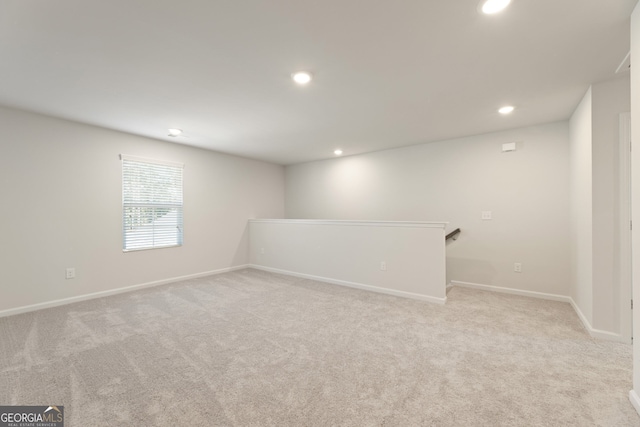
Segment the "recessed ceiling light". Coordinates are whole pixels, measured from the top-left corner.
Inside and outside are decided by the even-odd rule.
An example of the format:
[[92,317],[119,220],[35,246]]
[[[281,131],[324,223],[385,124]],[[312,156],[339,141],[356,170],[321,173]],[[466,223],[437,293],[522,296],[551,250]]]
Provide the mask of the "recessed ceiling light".
[[483,13],[488,14],[494,14],[499,12],[506,8],[510,4],[511,0],[486,0],[482,5],[481,9]]
[[168,129],[168,133],[169,132],[168,136],[175,137],[179,136],[183,131],[180,129],[175,128],[172,128]]
[[311,73],[305,71],[301,71],[292,74],[292,78],[297,84],[301,85],[305,85],[309,83],[312,79],[312,77]]
[[343,151],[340,149],[336,149],[334,152],[335,155],[339,156],[343,154]]
[[511,106],[503,106],[505,107],[501,107],[498,111],[499,113],[504,115],[512,113],[514,111],[515,107]]

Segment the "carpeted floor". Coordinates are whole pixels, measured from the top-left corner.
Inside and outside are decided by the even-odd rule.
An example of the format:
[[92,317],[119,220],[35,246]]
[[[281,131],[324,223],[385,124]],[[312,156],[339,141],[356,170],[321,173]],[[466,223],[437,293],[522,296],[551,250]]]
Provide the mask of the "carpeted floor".
[[65,405],[66,426],[586,426],[640,426],[640,419],[628,400],[632,374],[632,346],[590,339],[569,304],[459,288],[450,289],[445,307],[253,270],[243,270],[0,319],[0,405]]

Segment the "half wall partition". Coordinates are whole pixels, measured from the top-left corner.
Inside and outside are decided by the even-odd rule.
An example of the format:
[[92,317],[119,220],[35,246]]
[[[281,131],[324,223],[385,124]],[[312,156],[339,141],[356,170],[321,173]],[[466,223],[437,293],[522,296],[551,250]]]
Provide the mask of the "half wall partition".
[[250,256],[250,266],[254,268],[301,277],[388,294],[444,304],[446,300],[445,232],[446,222],[365,221],[271,219],[249,220]]

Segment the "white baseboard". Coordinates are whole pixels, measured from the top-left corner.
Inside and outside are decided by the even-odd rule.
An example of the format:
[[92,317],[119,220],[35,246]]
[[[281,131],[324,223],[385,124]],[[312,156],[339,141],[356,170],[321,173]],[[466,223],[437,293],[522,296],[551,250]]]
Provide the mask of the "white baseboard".
[[634,391],[636,390],[631,390],[629,393],[629,399],[633,406],[635,408],[639,415],[640,415],[640,396]]
[[569,303],[573,308],[589,334],[594,338],[618,342],[623,342],[627,343],[620,334],[618,334],[593,328],[588,320],[581,311],[579,307],[571,297],[554,294],[545,293],[501,287],[452,280],[449,285],[477,289],[494,292],[504,293],[535,298]]
[[72,297],[30,305],[13,308],[0,311],[0,317],[10,316],[68,304],[128,292],[161,285],[197,278],[224,273],[237,270],[248,268],[248,265],[241,265],[239,266],[229,267],[216,270],[169,278],[151,282],[98,292]]
[[571,297],[570,299],[570,303],[575,311],[582,322],[584,326],[592,337],[596,338],[610,341],[621,342],[629,344],[620,334],[618,334],[593,328],[588,320],[579,307]]
[[251,264],[247,267],[255,269],[296,277],[308,279],[331,284],[349,287],[384,294],[423,301],[444,305],[447,299],[446,296],[442,298],[435,297],[419,294],[404,291],[396,290],[358,283],[312,275],[256,265],[255,264]]
[[554,294],[508,288],[460,281],[455,281],[453,280],[449,283],[453,286],[457,286],[494,292],[510,294],[535,298],[549,300],[565,302],[569,303],[571,299],[570,297]]

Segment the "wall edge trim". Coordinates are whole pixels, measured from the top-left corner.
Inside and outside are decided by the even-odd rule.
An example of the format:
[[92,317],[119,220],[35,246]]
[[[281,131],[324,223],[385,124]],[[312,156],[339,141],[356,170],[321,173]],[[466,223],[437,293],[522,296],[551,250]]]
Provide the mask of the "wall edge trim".
[[572,307],[585,328],[591,337],[610,341],[627,343],[620,334],[593,328],[576,303],[571,297],[562,295],[545,293],[488,285],[453,280],[449,282],[451,286],[457,286],[494,292],[502,293],[535,298],[569,303]]
[[378,227],[398,227],[421,228],[438,228],[445,229],[449,223],[444,221],[380,221],[358,220],[332,220],[310,219],[249,219],[249,223],[261,223],[303,225],[318,225],[341,226],[355,226]]
[[545,293],[534,291],[523,290],[475,283],[461,281],[451,280],[449,285],[483,290],[494,292],[510,294],[548,300],[558,301],[570,303],[571,299],[570,297],[556,294]]
[[123,293],[130,292],[156,286],[197,278],[239,270],[248,268],[248,264],[238,266],[228,267],[220,269],[164,279],[102,291],[71,297],[7,309],[0,311],[0,318],[51,308],[83,301],[100,298]]
[[638,413],[640,416],[640,397],[636,392],[635,390],[630,390],[629,395],[629,399],[632,405]]
[[574,298],[570,298],[570,303],[575,311],[582,322],[585,328],[593,338],[629,344],[624,338],[621,334],[617,334],[612,332],[601,330],[593,328],[592,326],[577,304],[573,299]]
[[329,278],[274,268],[261,266],[254,264],[249,264],[248,268],[296,277],[308,279],[331,284],[353,288],[367,291],[405,298],[417,300],[443,305],[447,302],[447,297],[441,298],[401,291],[383,288],[371,285]]

